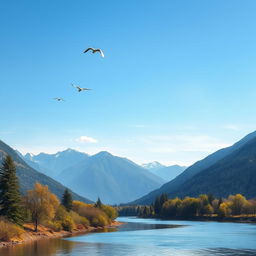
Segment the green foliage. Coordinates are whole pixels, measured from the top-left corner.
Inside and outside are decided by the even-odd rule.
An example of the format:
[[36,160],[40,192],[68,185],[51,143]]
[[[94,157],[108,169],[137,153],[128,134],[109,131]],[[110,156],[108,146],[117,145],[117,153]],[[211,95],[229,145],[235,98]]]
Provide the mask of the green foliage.
[[18,180],[16,174],[16,169],[15,164],[10,156],[9,155],[4,159],[3,164],[0,169],[0,215],[5,216],[8,220],[12,222],[20,225],[23,221],[23,213],[21,205],[21,198],[19,190],[19,185]]
[[141,211],[140,213],[140,217],[153,217],[154,215],[154,208],[151,206],[144,206]]
[[64,193],[63,194],[62,200],[62,204],[66,209],[67,211],[71,211],[72,209],[72,203],[73,201],[72,196],[68,189],[65,189]]
[[103,204],[102,203],[99,197],[98,199],[94,206],[97,208],[101,208]]
[[21,227],[16,225],[12,223],[7,221],[7,220],[2,219],[1,221],[0,219],[0,241],[11,241],[12,238],[16,237],[20,237],[24,232],[24,231]]
[[163,205],[167,200],[168,202],[168,198],[167,194],[163,194],[158,197],[156,197],[154,204],[154,211],[156,215],[160,215],[162,213],[162,209]]
[[120,206],[116,207],[116,209],[118,213],[119,216],[140,216],[141,208],[142,207],[138,206],[134,205],[136,206]]

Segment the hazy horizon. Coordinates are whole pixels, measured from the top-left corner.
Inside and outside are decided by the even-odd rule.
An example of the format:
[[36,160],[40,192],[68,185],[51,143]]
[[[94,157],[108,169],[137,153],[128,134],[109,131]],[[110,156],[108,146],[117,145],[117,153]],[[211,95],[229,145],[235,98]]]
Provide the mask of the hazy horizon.
[[245,135],[241,137],[235,141],[230,144],[224,145],[223,143],[223,146],[215,149],[215,150],[207,152],[205,152],[205,155],[198,159],[190,163],[186,164],[173,161],[169,162],[160,161],[156,159],[154,159],[147,161],[142,162],[138,161],[135,160],[125,155],[123,155],[117,154],[108,150],[100,150],[92,152],[87,152],[82,150],[78,148],[74,148],[70,147],[60,149],[51,151],[44,151],[40,150],[35,152],[29,151],[24,151],[17,149],[19,148],[14,148],[24,155],[28,153],[30,154],[37,155],[41,153],[52,154],[56,154],[65,151],[69,149],[81,152],[87,154],[91,156],[100,153],[98,152],[106,151],[110,153],[115,156],[127,158],[140,165],[154,162],[158,162],[163,165],[167,166],[174,165],[186,166],[187,167],[198,161],[220,149],[231,146],[239,140],[246,136],[248,134],[243,134]]

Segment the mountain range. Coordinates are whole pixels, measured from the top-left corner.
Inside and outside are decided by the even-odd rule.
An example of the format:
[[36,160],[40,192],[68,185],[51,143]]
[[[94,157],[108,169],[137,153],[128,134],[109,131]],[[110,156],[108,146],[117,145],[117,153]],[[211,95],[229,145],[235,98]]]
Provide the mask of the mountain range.
[[27,154],[24,156],[1,141],[0,142],[0,162],[6,154],[11,155],[15,162],[17,167],[17,174],[20,181],[22,193],[31,188],[36,181],[49,186],[49,189],[60,198],[66,186],[74,191],[73,194],[74,199],[90,202],[87,198],[94,200],[100,197],[104,203],[113,204],[117,204],[131,202],[131,204],[151,204],[158,195],[165,193],[171,198],[175,197],[196,196],[203,193],[211,193],[217,197],[223,197],[231,194],[242,193],[248,198],[256,197],[256,134],[255,131],[231,146],[217,151],[187,168],[182,166],[165,166],[157,162],[148,163],[141,166],[125,158],[115,156],[105,151],[91,156],[87,154],[70,149],[54,154],[41,153],[37,155]]
[[70,149],[54,154],[39,153],[38,155],[26,154],[23,159],[30,165],[60,182],[69,187],[79,194],[96,201],[99,196],[104,203],[113,204],[125,203],[135,199],[159,187],[166,182],[165,180],[127,159],[115,156],[107,152],[101,152],[92,156],[77,151],[72,149]]
[[200,161],[197,162],[188,168],[174,179],[164,185],[160,188],[151,192],[148,194],[132,202],[131,204],[151,204],[158,195],[165,193],[171,198],[178,196],[182,197],[187,196],[197,196],[202,193],[211,193],[217,196],[228,196],[229,194],[242,193],[249,198],[256,197],[256,136],[256,132],[253,132],[236,143],[232,146],[219,150]]
[[[44,174],[39,172],[28,165],[20,156],[16,151],[2,141],[0,139],[0,162],[1,164],[4,158],[7,154],[11,156],[13,159],[15,163],[17,171],[17,175],[19,180],[20,185],[20,189],[23,194],[25,194],[27,190],[33,189],[34,183],[38,182],[49,187],[49,190],[55,194],[60,198],[62,198],[63,193],[66,187],[65,186]],[[72,195],[75,200],[79,200],[84,202],[91,203],[92,201],[75,193],[71,191]]]
[[144,164],[141,166],[147,169],[152,173],[160,177],[166,181],[167,182],[172,180],[184,171],[187,168],[184,166],[175,165],[169,166],[165,166],[156,161],[150,163]]
[[25,154],[23,157],[26,162],[31,166],[36,169],[53,178],[54,178],[58,177],[63,170],[70,167],[75,165],[89,158],[89,155],[72,149],[68,149],[54,154],[41,153],[37,155],[34,155],[30,153]]

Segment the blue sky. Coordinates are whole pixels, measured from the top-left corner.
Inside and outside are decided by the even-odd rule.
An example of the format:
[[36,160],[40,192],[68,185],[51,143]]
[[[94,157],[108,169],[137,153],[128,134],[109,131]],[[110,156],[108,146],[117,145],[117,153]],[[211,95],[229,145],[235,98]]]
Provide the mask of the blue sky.
[[[22,1],[2,0],[0,4],[1,39],[0,44],[0,106],[1,110],[0,139],[23,152],[54,152],[68,148],[74,148],[92,154],[102,150],[107,150],[114,154],[127,157],[139,163],[157,160],[165,164],[190,164],[197,160],[222,147],[230,145],[248,133],[255,130],[256,120],[256,32],[255,1],[217,0],[212,1],[198,0],[167,0],[153,1],[147,0],[117,1],[57,1]],[[101,47],[106,54],[104,59],[98,55],[82,54],[83,50],[88,46]],[[88,92],[77,93],[70,83],[94,89]],[[51,99],[56,96],[65,98],[66,102],[56,102]]]

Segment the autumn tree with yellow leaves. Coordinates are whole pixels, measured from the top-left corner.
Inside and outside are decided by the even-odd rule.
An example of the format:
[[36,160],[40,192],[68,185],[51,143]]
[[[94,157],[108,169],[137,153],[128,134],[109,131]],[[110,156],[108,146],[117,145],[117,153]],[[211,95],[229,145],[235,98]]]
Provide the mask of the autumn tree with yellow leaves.
[[27,194],[25,198],[25,203],[27,208],[30,212],[31,214],[31,218],[34,223],[35,227],[35,228],[36,233],[38,229],[38,225],[42,222],[41,221],[49,219],[49,220],[53,219],[60,203],[57,197],[49,191],[48,186],[45,186],[38,183],[36,183],[33,190],[31,190],[27,191]]

